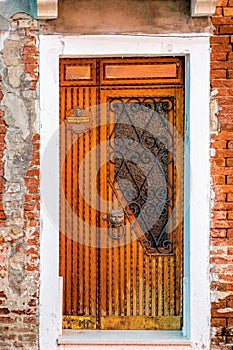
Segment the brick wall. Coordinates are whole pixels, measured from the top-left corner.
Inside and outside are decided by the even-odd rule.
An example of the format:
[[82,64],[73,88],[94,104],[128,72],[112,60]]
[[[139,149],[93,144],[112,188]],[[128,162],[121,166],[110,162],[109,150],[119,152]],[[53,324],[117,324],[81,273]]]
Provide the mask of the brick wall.
[[211,243],[210,255],[211,281],[211,337],[212,349],[221,350],[233,350],[233,0],[218,0],[215,14],[212,18],[212,22],[215,28],[213,37],[211,37],[211,89],[215,106],[211,116],[211,154],[212,198]]
[[39,259],[39,145],[37,109],[38,53],[37,49],[38,35],[37,22],[27,15],[20,13],[13,16],[10,29],[6,34],[3,46],[3,50],[0,54],[0,71],[2,78],[2,83],[0,95],[1,102],[0,121],[0,346],[0,350],[23,349],[29,350],[38,349],[38,311]]

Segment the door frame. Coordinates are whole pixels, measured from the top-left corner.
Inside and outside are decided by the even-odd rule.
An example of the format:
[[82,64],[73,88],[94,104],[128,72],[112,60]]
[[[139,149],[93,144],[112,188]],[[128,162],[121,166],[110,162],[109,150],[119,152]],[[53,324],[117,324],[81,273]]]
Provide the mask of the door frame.
[[[182,332],[176,332],[175,338],[180,350],[189,348],[200,349],[203,345],[209,348],[209,312],[210,308],[209,287],[209,223],[210,215],[209,210],[210,190],[209,159],[209,73],[210,67],[209,34],[190,35],[153,36],[110,36],[82,36],[40,35],[40,111],[41,145],[41,241],[40,250],[41,254],[40,297],[40,349],[57,349],[57,340],[59,336],[60,305],[59,300],[59,277],[58,273],[59,259],[59,131],[59,56],[87,57],[96,56],[146,56],[181,55],[186,57],[186,95],[185,99],[186,119],[185,133],[186,137],[185,172],[185,208],[186,206],[184,229],[184,327]],[[164,344],[164,340],[169,341],[175,336],[168,331],[161,336],[161,332],[153,330],[149,340],[146,331],[137,331],[141,344]],[[127,338],[127,330],[122,337],[117,336],[110,344],[122,344]],[[101,344],[97,337],[94,344]],[[197,176],[202,168],[202,177]],[[89,341],[84,339],[85,344]],[[200,79],[202,83],[200,89]]]

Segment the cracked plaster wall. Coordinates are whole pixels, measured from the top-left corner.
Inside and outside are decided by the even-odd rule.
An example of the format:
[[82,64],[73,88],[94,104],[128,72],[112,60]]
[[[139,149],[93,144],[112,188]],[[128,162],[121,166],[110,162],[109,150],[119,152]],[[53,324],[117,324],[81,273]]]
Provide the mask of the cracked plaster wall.
[[5,38],[0,56],[0,72],[2,79],[2,89],[1,114],[5,129],[4,142],[4,152],[2,158],[4,165],[4,188],[2,188],[2,208],[3,212],[0,229],[0,319],[0,348],[9,350],[17,348],[30,350],[38,348],[38,292],[39,270],[39,159],[38,150],[39,146],[37,110],[38,50],[37,52],[38,35],[37,22],[31,17],[24,13],[18,13],[12,17],[10,29]]

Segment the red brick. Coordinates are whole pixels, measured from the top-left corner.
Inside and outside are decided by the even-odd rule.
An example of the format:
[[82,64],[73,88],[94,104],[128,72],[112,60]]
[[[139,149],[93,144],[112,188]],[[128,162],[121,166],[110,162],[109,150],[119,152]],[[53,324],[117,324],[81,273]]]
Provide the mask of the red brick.
[[[227,287],[228,286],[224,283],[216,282],[212,282],[211,285],[211,290],[216,291],[226,291]],[[210,258],[210,262],[213,263],[222,264],[226,264],[225,259],[221,258]],[[220,315],[218,313],[218,311],[212,310],[211,314],[216,316]]]
[[225,184],[225,176],[223,175],[213,175],[212,178],[213,183],[217,185],[221,185]]
[[212,222],[211,227],[214,228],[233,228],[233,220],[212,220]]
[[226,160],[226,164],[228,167],[232,167],[233,165],[233,158],[227,158]]
[[223,9],[223,14],[224,16],[228,16],[232,17],[233,15],[233,7],[229,7],[229,6]]
[[[25,45],[23,48],[23,55],[36,56],[38,56],[38,51],[36,47],[35,46],[31,46]],[[225,39],[224,38],[221,42],[225,43]]]
[[[222,281],[221,282],[231,283],[233,282],[233,278],[232,274],[228,274],[226,273],[224,274],[220,274],[218,275],[218,279]],[[230,302],[229,304],[228,302],[227,307],[229,307]],[[227,253],[231,255],[232,255],[232,253],[230,254],[229,252]]]
[[215,15],[211,18],[213,19],[214,18],[219,18],[216,16],[222,16],[223,13],[222,8],[223,7],[216,7]]
[[27,177],[29,178],[25,178],[25,184],[27,187],[32,186],[38,186],[39,184],[39,182],[38,178],[32,177]]
[[38,65],[36,64],[25,63],[25,71],[26,73],[30,73],[34,74],[37,73],[38,69]]
[[22,62],[28,64],[36,64],[37,62],[37,58],[32,56],[24,55],[22,57]]
[[39,169],[31,169],[27,170],[26,176],[29,177],[39,177]]
[[33,238],[28,240],[27,243],[29,246],[34,246],[38,244],[39,237],[35,237]]
[[233,203],[225,202],[217,202],[215,203],[214,204],[214,209],[217,210],[233,210]]
[[[222,34],[233,34],[233,26],[225,25],[223,27],[222,25],[219,29],[219,33]],[[232,21],[229,17],[230,22],[229,20],[228,22],[228,18],[224,18],[223,20],[222,18],[221,24],[231,24],[230,21],[233,22]],[[217,23],[215,24],[220,24],[220,23],[216,21]]]
[[217,141],[211,142],[210,147],[212,148],[221,149],[225,149],[227,145],[227,142],[223,140],[219,140],[221,141]]
[[0,308],[0,315],[5,315],[10,313],[10,310],[7,308]]
[[227,184],[232,185],[233,183],[233,175],[228,175],[227,178]]
[[225,167],[226,163],[225,159],[219,158],[217,159],[211,159],[211,163],[213,166],[220,167]]
[[[226,121],[227,122],[222,121],[221,124],[221,130],[224,131],[231,131],[232,129],[232,122]],[[227,108],[227,106],[224,107]]]
[[228,52],[231,52],[232,50],[232,46],[229,44],[213,44],[212,46],[211,44],[211,49],[212,53],[216,53],[216,54],[224,52],[225,55],[227,51]]
[[211,79],[217,79],[226,78],[226,70],[222,70],[218,69],[220,70],[215,70],[210,72],[210,75]]
[[[223,27],[227,26],[229,28],[232,23],[232,21],[230,17],[214,16],[212,18],[212,22],[214,25],[214,26],[218,27],[219,30],[219,27]],[[223,31],[223,32],[217,30],[217,31],[214,32],[217,34],[223,34],[227,35],[227,34],[231,35],[232,34],[227,31]],[[222,8],[221,10],[218,12],[222,12]]]
[[34,210],[35,206],[35,204],[25,204],[24,209],[26,211],[30,211]]
[[214,191],[216,191],[222,193],[227,193],[232,194],[233,192],[233,186],[229,185],[214,185],[213,187]]
[[227,51],[226,53],[224,49],[223,51],[219,51],[218,53],[218,51],[211,53],[211,61],[226,61],[227,59],[227,55],[228,57]]
[[222,220],[226,219],[227,214],[226,211],[212,211],[212,219],[217,220]]
[[[233,79],[212,79],[211,83],[212,87],[214,86],[215,88],[219,88],[226,87],[233,88]],[[218,67],[219,68],[214,68],[217,69],[222,69]],[[231,69],[231,66],[230,68],[228,67],[227,69]]]
[[[33,255],[38,255],[38,249],[34,247],[32,247],[28,249],[25,251],[25,254],[30,255],[35,254]],[[36,244],[39,242],[34,243]]]
[[[216,70],[215,69],[219,70],[226,69],[232,69],[232,62],[230,61],[213,61],[215,62],[211,62],[211,69],[212,69]],[[233,27],[232,28],[233,30]]]
[[229,140],[229,141],[233,140],[233,131],[231,132],[219,132],[218,135],[213,135],[212,138],[214,140],[225,140],[223,141]]
[[225,229],[211,229],[211,236],[214,237],[220,237],[218,238],[222,237],[226,237],[227,230]]
[[233,157],[233,149],[219,149],[221,150],[216,150],[215,156],[217,157],[221,157],[228,158]]
[[217,2],[217,6],[224,6],[222,7],[227,6],[228,2],[228,0],[218,0]]
[[24,323],[34,324],[37,323],[37,319],[34,317],[25,317],[23,320]]
[[[218,100],[220,104],[220,106],[226,105],[229,106],[229,105],[233,106],[232,102],[232,98],[229,96],[218,96]],[[230,130],[232,130],[231,128]]]
[[230,79],[232,79],[233,77],[233,70],[229,69],[228,69],[227,73],[227,77]]
[[0,316],[0,323],[11,323],[15,322],[15,318],[10,317],[6,316]]
[[35,142],[39,142],[40,140],[40,136],[38,133],[34,135],[32,139],[33,144]]
[[211,46],[213,44],[229,44],[230,40],[230,37],[228,36],[213,36],[211,37],[210,38],[210,42]]
[[37,202],[40,198],[38,194],[34,194],[36,195],[32,194],[28,195],[26,193],[25,198],[26,203],[30,203],[34,202],[33,203]]
[[218,247],[225,246],[230,246],[228,247],[232,246],[233,248],[233,239],[231,238],[227,238],[221,239],[223,238],[219,239],[221,238],[216,238],[212,240],[211,243],[214,246],[220,246]]
[[227,325],[226,320],[226,318],[220,318],[222,317],[217,318],[213,317],[211,320],[211,325],[212,327],[225,326]]

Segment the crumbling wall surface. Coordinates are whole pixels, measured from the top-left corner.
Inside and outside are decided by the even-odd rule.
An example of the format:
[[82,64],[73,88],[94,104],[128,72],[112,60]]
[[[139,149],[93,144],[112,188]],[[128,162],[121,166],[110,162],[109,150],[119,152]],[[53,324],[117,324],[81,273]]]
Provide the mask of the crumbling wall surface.
[[210,146],[211,152],[212,200],[211,241],[210,253],[211,291],[211,337],[212,349],[217,350],[233,350],[233,97],[233,51],[232,47],[233,43],[233,0],[218,0],[216,12],[212,18],[212,22],[215,27],[215,32],[211,40],[211,87],[212,91],[211,110],[211,129],[212,133]]
[[37,22],[25,13],[17,13],[12,17],[10,30],[4,34],[3,49],[0,54],[1,91],[0,132],[0,228],[0,350],[21,349],[38,349],[38,313],[39,267],[39,144],[37,110],[38,53],[37,49],[38,39]]
[[58,11],[59,15],[58,19],[49,21],[42,21],[41,30],[47,33],[65,33],[88,34],[149,34],[180,33],[207,32],[211,31],[211,22],[209,17],[200,18],[192,18],[190,14],[190,0],[102,0],[63,0],[58,2]]

